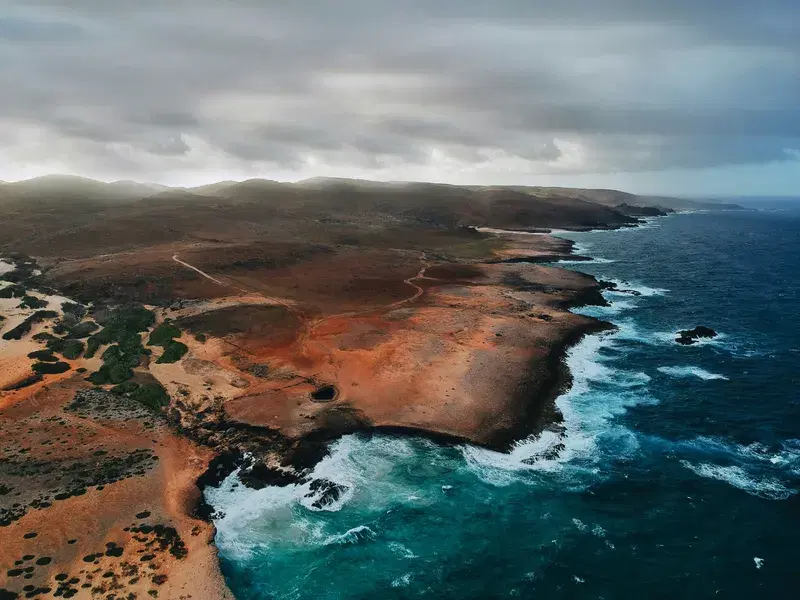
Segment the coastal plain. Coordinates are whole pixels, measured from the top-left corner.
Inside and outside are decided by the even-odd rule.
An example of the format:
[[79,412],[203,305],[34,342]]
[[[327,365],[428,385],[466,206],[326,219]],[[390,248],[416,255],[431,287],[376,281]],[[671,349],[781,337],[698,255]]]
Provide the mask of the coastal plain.
[[[230,598],[213,546],[214,529],[201,493],[239,467],[245,486],[289,485],[302,480],[327,451],[327,444],[345,433],[379,431],[429,436],[444,443],[473,443],[503,452],[517,439],[546,430],[558,431],[560,418],[553,399],[570,383],[562,359],[568,345],[610,325],[568,311],[574,306],[604,302],[596,279],[549,264],[573,256],[572,243],[546,234],[550,228],[626,228],[669,209],[669,202],[610,191],[498,188],[319,180],[288,184],[259,180],[183,189],[156,190],[141,183],[108,184],[72,178],[45,178],[0,186],[0,316],[0,599],[47,597],[104,598]],[[318,484],[321,509],[337,491],[323,481]]]

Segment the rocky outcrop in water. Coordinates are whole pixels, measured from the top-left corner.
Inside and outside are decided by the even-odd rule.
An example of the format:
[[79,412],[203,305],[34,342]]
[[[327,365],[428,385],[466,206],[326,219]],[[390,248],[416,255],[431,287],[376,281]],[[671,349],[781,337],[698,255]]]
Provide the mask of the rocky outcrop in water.
[[678,337],[674,340],[678,343],[684,345],[690,345],[696,343],[699,339],[704,338],[708,339],[716,337],[717,333],[713,329],[703,326],[698,326],[690,330],[683,330],[678,332]]

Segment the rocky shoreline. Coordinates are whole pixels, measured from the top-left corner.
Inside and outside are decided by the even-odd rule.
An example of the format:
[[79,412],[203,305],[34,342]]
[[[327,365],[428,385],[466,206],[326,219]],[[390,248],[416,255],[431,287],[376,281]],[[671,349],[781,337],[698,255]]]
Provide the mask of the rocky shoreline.
[[[202,490],[217,486],[236,469],[241,469],[240,483],[256,489],[269,485],[308,484],[318,509],[334,502],[345,491],[333,481],[312,478],[313,467],[328,453],[328,445],[343,435],[383,433],[425,437],[442,444],[474,444],[498,451],[507,451],[517,440],[548,429],[557,431],[562,418],[555,405],[556,398],[570,387],[572,377],[563,359],[569,349],[587,335],[613,327],[608,323],[567,312],[577,306],[606,303],[601,292],[607,285],[590,277],[543,265],[561,260],[577,260],[571,242],[546,236],[525,237],[511,232],[497,235],[505,240],[503,253],[494,261],[462,266],[444,263],[427,266],[428,274],[420,279],[421,311],[441,311],[443,303],[453,315],[461,311],[452,300],[461,297],[485,303],[488,297],[494,305],[477,304],[481,318],[487,320],[480,344],[518,353],[524,348],[527,366],[517,361],[506,378],[516,383],[511,387],[473,398],[470,410],[491,415],[493,421],[484,427],[469,422],[447,422],[447,413],[435,413],[429,418],[395,418],[392,412],[369,413],[375,409],[341,399],[340,386],[334,387],[333,402],[319,403],[320,417],[298,435],[291,435],[291,430],[230,414],[224,403],[215,402],[201,408],[171,392],[172,400],[162,411],[164,425],[159,444],[177,448],[187,442],[198,457],[186,473],[194,473],[180,492],[179,509],[144,504],[139,512],[172,516],[154,526],[173,530],[186,541],[187,531],[204,533],[190,544],[189,560],[182,554],[179,561],[207,561],[218,553],[214,544],[214,509],[207,504]],[[165,597],[176,597],[190,589],[216,590],[209,597],[230,597],[219,569],[202,581],[167,580],[169,559],[165,558],[152,582]],[[80,379],[67,373],[13,388],[6,394],[24,395],[57,384],[86,396],[108,402],[115,395],[108,391],[81,392]],[[254,381],[269,381],[274,369],[258,364],[245,368]],[[95,496],[105,485],[88,483],[89,491],[79,490],[79,498],[60,500],[59,506]],[[101,415],[121,422],[142,420],[142,416]],[[85,364],[97,369],[97,362],[79,360],[69,363],[72,368]],[[153,445],[153,457],[175,461]],[[189,344],[194,353],[202,350],[206,339]],[[311,385],[310,394],[322,384],[310,379],[303,386]],[[143,471],[127,474],[131,477],[155,477]],[[550,332],[538,338],[526,337],[532,332]],[[492,360],[501,360],[502,352],[492,350]],[[206,551],[197,550],[203,539],[208,545]],[[433,405],[422,403],[421,416]],[[116,586],[119,573],[110,570]],[[167,310],[185,311],[183,304]],[[109,543],[126,543],[122,536]],[[531,339],[537,348],[531,354]],[[466,310],[475,310],[468,301]]]
[[[217,429],[224,430],[228,426],[227,435],[236,430],[235,435],[223,437],[219,444],[211,445],[218,453],[197,482],[198,488],[216,487],[236,469],[242,469],[241,484],[257,489],[267,486],[281,486],[310,482],[312,468],[328,454],[328,445],[344,435],[356,433],[362,434],[385,433],[400,436],[424,437],[442,445],[474,443],[499,452],[507,452],[516,441],[549,428],[558,428],[563,418],[556,408],[555,400],[570,388],[572,376],[564,360],[569,349],[580,342],[585,336],[613,329],[612,323],[588,317],[585,321],[571,329],[548,349],[544,376],[541,369],[532,370],[521,384],[515,402],[519,412],[512,427],[495,433],[487,440],[477,443],[474,438],[420,427],[374,424],[360,420],[354,415],[347,415],[333,427],[313,432],[293,443],[276,431],[258,427],[243,427],[229,423],[217,425]],[[558,306],[563,311],[583,306],[608,304],[601,293],[608,285],[592,278],[595,283],[582,289]],[[511,263],[551,263],[563,260],[593,260],[573,253],[572,243],[568,241],[564,252],[502,260]],[[213,521],[214,512],[202,495],[195,512],[199,517]],[[256,457],[267,452],[272,454],[277,448],[282,456],[279,465],[262,462]]]

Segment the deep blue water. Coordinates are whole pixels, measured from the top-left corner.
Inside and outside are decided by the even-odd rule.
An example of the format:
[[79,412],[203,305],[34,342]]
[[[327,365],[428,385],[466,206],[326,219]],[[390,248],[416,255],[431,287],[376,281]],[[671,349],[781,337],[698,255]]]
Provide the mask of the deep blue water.
[[[567,234],[595,262],[566,265],[642,292],[640,296],[609,292],[610,307],[583,310],[618,324],[617,331],[589,337],[570,351],[567,361],[574,376],[573,388],[558,400],[566,422],[566,448],[558,459],[542,458],[543,451],[560,440],[555,432],[521,442],[509,456],[472,447],[444,448],[429,441],[385,436],[343,438],[315,474],[347,485],[350,491],[330,511],[311,510],[307,486],[250,490],[235,485],[235,475],[206,497],[226,515],[217,521],[223,571],[239,599],[290,598],[658,598],[800,598],[800,297],[800,202],[792,209],[770,212],[712,212],[669,216],[636,230]],[[674,331],[703,324],[721,332],[720,338],[687,348],[674,343]]]

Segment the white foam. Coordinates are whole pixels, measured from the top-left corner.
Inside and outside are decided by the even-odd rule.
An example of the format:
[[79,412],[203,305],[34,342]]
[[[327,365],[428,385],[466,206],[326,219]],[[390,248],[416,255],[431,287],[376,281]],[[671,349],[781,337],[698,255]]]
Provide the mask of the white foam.
[[[578,265],[590,263],[603,264],[607,264],[614,263],[616,260],[599,257],[590,257],[590,260],[571,259],[567,259],[555,261],[560,265],[567,265],[571,264]],[[574,253],[583,256],[579,251]]]
[[[204,492],[207,501],[219,513],[215,520],[217,540],[226,553],[245,558],[258,549],[268,548],[270,544],[299,545],[321,545],[364,541],[376,532],[361,525],[343,532],[327,530],[333,526],[334,520],[315,517],[313,513],[339,511],[349,503],[357,501],[360,506],[368,510],[385,507],[386,498],[406,498],[410,491],[403,481],[393,477],[391,472],[410,458],[421,447],[433,456],[432,461],[443,459],[432,442],[377,435],[369,439],[349,434],[331,445],[330,452],[313,470],[305,482],[281,487],[269,486],[256,490],[240,484],[238,470],[229,475],[218,488],[207,488]],[[321,478],[345,488],[338,499],[321,507],[313,505],[325,489],[311,490],[312,482]],[[415,505],[424,506],[439,500],[441,496],[435,497],[431,489],[414,490]]]
[[738,444],[712,437],[701,436],[690,440],[674,443],[677,447],[712,458],[721,456],[752,467],[762,469],[772,469],[773,473],[778,474],[785,471],[795,474],[800,474],[800,439],[790,439],[781,443],[779,448],[770,448],[763,444],[756,442],[746,445]]
[[579,531],[583,532],[587,531],[588,528],[586,524],[581,521],[580,519],[574,518],[573,517],[572,521],[575,526]]
[[758,557],[754,557],[753,559],[756,567],[756,569],[760,569],[763,567],[764,561],[763,559]]
[[391,582],[391,587],[395,588],[406,587],[411,583],[413,575],[412,573],[407,573],[402,576],[395,579]]
[[357,544],[366,541],[370,541],[376,539],[377,535],[369,526],[361,525],[356,527],[352,528],[341,534],[331,536],[327,537],[322,545],[343,544]]
[[725,466],[709,463],[703,463],[695,464],[682,459],[681,464],[699,476],[720,481],[727,483],[752,495],[767,499],[778,500],[783,500],[788,498],[796,492],[785,485],[777,479],[766,477],[757,478],[740,467],[735,465]]
[[687,365],[688,366],[670,366],[658,367],[658,371],[673,377],[696,377],[705,380],[728,380],[728,377],[710,372],[699,367]]
[[[679,331],[668,332],[666,331],[661,331],[657,332],[653,332],[650,337],[653,342],[661,344],[678,345],[684,348],[700,347],[708,345],[713,346],[723,346],[724,340],[728,337],[726,334],[717,332],[716,336],[712,338],[697,338],[693,344],[685,345],[678,344],[676,340],[679,336]],[[692,329],[690,327],[681,330]]]
[[609,279],[608,281],[615,284],[618,289],[611,289],[604,292],[613,295],[630,295],[620,290],[628,290],[636,292],[640,295],[645,297],[660,296],[666,294],[670,290],[663,288],[655,288],[638,283],[615,279]]
[[388,545],[392,552],[404,558],[414,559],[419,557],[401,543],[392,541]]
[[[537,478],[520,479],[521,475],[561,474],[566,471],[567,477],[561,485],[582,487],[598,474],[597,462],[602,458],[596,447],[602,442],[612,443],[617,456],[632,456],[640,449],[635,434],[623,426],[614,424],[613,419],[626,411],[629,406],[655,401],[641,390],[650,378],[644,373],[629,372],[613,368],[606,364],[610,360],[601,354],[602,348],[613,347],[616,332],[607,332],[586,337],[567,351],[566,362],[573,379],[571,389],[556,399],[556,404],[563,417],[563,431],[545,431],[517,442],[507,454],[467,445],[461,449],[470,469],[486,482],[501,486],[521,481],[537,483]],[[611,387],[611,391],[599,390],[597,385]]]
[[635,301],[631,300],[618,300],[609,302],[608,306],[595,306],[591,305],[578,308],[574,312],[578,314],[603,318],[610,315],[617,315],[624,311],[634,308],[636,305]]

